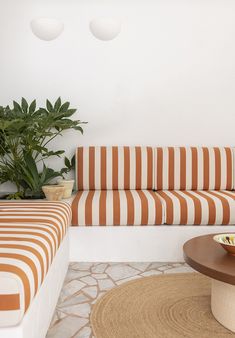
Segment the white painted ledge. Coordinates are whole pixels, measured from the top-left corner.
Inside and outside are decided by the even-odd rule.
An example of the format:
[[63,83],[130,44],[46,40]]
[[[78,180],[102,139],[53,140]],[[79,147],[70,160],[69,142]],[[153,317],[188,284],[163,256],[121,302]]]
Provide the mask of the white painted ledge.
[[138,262],[148,262],[157,261],[161,262],[174,261],[183,261],[183,253],[182,249],[184,242],[193,237],[212,233],[235,232],[235,226],[188,226],[184,225],[178,226],[167,226],[132,226],[100,227],[96,226],[84,227],[70,227],[69,233],[70,235],[70,261],[91,262],[125,262],[129,261]]

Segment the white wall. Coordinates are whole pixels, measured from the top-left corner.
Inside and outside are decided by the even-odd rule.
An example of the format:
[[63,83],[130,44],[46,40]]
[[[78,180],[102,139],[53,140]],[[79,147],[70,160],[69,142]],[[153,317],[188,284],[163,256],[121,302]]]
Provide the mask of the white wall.
[[[235,133],[235,2],[231,0],[22,0],[0,0],[0,104],[7,104],[13,99],[19,99],[22,95],[29,99],[37,98],[41,105],[46,98],[54,99],[61,95],[63,99],[71,101],[72,105],[79,108],[78,117],[89,122],[85,128],[85,136],[68,132],[63,139],[56,142],[56,147],[65,148],[70,155],[78,144],[124,144],[177,145],[234,145]],[[104,42],[94,39],[89,30],[89,23],[92,18],[106,15],[119,17],[123,23],[122,33],[112,42]],[[30,31],[29,24],[32,19],[41,16],[59,17],[65,23],[65,30],[59,39],[49,42],[40,41]],[[59,166],[58,161],[53,161],[53,165]]]

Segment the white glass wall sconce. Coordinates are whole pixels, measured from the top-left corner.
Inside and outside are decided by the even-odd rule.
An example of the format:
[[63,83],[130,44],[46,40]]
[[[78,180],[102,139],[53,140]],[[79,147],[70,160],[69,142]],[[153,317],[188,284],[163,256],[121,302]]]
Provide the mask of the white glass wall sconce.
[[42,40],[46,41],[50,41],[55,39],[62,33],[64,29],[64,25],[63,22],[53,18],[38,18],[31,21],[31,29],[35,36]]
[[93,35],[99,40],[108,41],[112,40],[117,37],[121,30],[121,24],[120,20],[114,18],[104,17],[100,17],[98,18],[94,18],[90,23],[90,30]]

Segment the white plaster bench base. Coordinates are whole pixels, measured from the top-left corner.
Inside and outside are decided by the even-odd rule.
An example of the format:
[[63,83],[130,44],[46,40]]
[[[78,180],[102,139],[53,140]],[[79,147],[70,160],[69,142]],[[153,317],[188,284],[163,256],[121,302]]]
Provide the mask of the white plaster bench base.
[[206,234],[229,232],[235,232],[235,226],[190,226],[186,225],[176,226],[164,226],[90,226],[70,227],[70,261],[87,262],[148,262],[172,262],[183,261],[183,246],[184,242],[194,237]]

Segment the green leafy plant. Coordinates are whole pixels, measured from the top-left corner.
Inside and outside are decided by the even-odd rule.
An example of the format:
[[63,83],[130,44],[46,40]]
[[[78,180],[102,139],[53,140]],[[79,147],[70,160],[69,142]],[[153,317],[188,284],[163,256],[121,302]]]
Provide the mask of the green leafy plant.
[[57,177],[62,177],[74,167],[74,158],[70,161],[66,156],[64,159],[65,167],[58,171],[48,167],[45,163],[46,160],[54,156],[60,157],[64,154],[64,150],[53,150],[49,148],[50,142],[57,137],[62,135],[65,130],[71,129],[83,133],[81,125],[85,123],[78,120],[71,119],[72,115],[76,112],[76,109],[71,109],[69,102],[62,103],[59,97],[53,105],[48,99],[45,108],[37,108],[36,99],[29,104],[23,97],[20,103],[13,101],[13,106],[0,107],[0,184],[9,181],[14,183],[17,188],[17,194],[13,196],[18,198],[40,196],[42,195],[42,186],[51,182],[51,180]]

